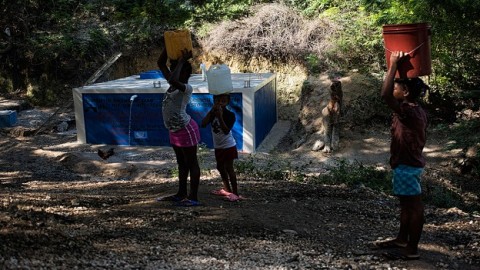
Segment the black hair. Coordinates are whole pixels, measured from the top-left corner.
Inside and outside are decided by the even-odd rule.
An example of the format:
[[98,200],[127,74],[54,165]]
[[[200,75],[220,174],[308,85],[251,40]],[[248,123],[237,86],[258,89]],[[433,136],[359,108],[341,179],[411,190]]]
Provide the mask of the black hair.
[[186,73],[190,76],[192,73],[193,68],[192,67],[191,63],[188,61],[187,61],[183,64],[182,69],[182,71]]
[[330,92],[329,92],[332,99],[335,98],[341,105],[343,101],[343,94],[342,85],[341,81],[337,79],[334,79],[330,81],[332,82],[330,86]]
[[417,98],[425,96],[426,92],[430,89],[430,87],[424,83],[422,79],[421,79],[417,77],[415,78],[409,78],[395,79],[395,82],[406,86],[409,92],[410,97],[413,99],[417,99]]
[[[193,69],[191,63],[188,61],[187,61],[183,64],[181,73],[186,73],[190,76],[192,73]],[[171,71],[175,70],[176,67],[178,63],[178,60],[171,60],[170,63],[170,69]]]
[[332,82],[331,87],[330,85],[330,89],[333,91],[336,91],[341,90],[342,86],[341,81],[337,79],[331,80]]
[[221,97],[222,96],[224,96],[228,97],[228,101],[230,101],[230,95],[228,94],[221,94],[217,95],[213,95],[213,97],[214,101]]

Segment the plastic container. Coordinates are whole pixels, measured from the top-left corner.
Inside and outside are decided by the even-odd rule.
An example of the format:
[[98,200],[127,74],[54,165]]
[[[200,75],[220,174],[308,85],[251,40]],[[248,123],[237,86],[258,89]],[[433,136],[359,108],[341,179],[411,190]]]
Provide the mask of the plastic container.
[[16,123],[17,119],[17,114],[15,110],[3,110],[1,111],[0,112],[0,128],[7,127],[11,127]]
[[163,78],[163,76],[161,72],[157,70],[151,70],[149,71],[148,71],[140,73],[140,79],[156,79]]
[[220,65],[213,65],[206,71],[207,79],[208,89],[211,94],[216,95],[224,94],[229,93],[233,91],[233,87],[230,68],[224,64]]
[[194,51],[193,50],[191,35],[190,31],[187,29],[182,29],[184,30],[166,31],[164,34],[165,44],[168,58],[174,60],[178,60],[182,55],[182,50],[186,49],[190,51]]
[[396,78],[412,78],[431,74],[431,54],[430,50],[431,36],[431,26],[427,23],[414,23],[410,24],[383,25],[383,35],[387,67],[390,67],[390,56],[393,51],[402,51],[408,54],[409,56],[399,63]]

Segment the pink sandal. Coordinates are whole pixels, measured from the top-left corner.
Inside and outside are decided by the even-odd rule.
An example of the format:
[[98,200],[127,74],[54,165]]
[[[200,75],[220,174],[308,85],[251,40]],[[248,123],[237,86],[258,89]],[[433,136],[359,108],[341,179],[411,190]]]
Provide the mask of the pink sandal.
[[239,201],[243,199],[245,199],[241,196],[236,195],[233,193],[229,193],[231,194],[227,195],[225,199],[231,202],[234,202]]
[[211,193],[215,195],[222,196],[230,196],[228,195],[233,194],[229,192],[224,189],[220,189],[218,190],[212,190]]

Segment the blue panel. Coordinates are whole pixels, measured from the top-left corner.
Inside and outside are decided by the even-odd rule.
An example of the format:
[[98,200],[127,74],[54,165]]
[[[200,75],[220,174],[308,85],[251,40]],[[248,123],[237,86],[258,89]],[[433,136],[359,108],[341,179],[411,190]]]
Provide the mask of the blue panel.
[[[86,142],[92,144],[131,145],[170,146],[168,132],[164,125],[161,110],[163,96],[162,92],[153,94],[136,94],[138,97],[131,102],[132,94],[82,94],[85,125]],[[213,97],[209,94],[193,94],[192,99],[186,110],[200,126],[201,121],[213,104]],[[243,149],[243,130],[242,97],[241,93],[232,93],[231,98],[230,108],[236,115],[236,122],[233,130],[233,134],[237,142],[237,147],[239,150]],[[200,129],[202,141],[210,148],[214,147],[213,146],[210,127],[206,128]]]
[[255,110],[255,135],[255,143],[254,148],[256,149],[265,138],[273,127],[277,120],[276,96],[275,81],[274,79],[260,89],[255,92],[254,102]]
[[148,145],[157,146],[169,144],[168,131],[164,126],[161,111],[161,106],[163,94],[137,94],[138,97],[132,102],[130,100],[133,94],[83,94],[83,107],[85,123],[86,142],[92,144],[129,145]]

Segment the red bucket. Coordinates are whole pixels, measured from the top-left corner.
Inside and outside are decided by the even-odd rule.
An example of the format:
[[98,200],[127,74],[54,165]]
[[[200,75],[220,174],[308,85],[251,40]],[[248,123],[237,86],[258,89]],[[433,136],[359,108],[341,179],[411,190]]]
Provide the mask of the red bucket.
[[388,68],[390,65],[390,56],[393,51],[401,51],[406,53],[409,55],[401,62],[399,62],[396,78],[412,78],[431,74],[430,38],[431,34],[430,25],[426,23],[416,23],[414,24],[383,25],[383,37],[384,41],[386,62]]

